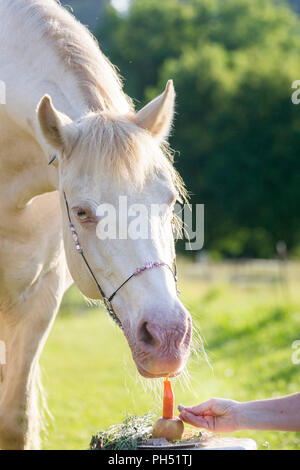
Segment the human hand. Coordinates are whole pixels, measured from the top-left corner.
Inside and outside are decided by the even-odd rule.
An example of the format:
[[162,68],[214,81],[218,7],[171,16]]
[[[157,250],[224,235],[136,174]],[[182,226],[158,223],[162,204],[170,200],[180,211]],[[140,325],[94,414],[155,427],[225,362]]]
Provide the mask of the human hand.
[[177,406],[180,412],[179,418],[188,423],[194,426],[204,428],[208,430],[220,433],[232,432],[239,429],[239,402],[229,399],[214,398],[193,407],[184,407],[181,405]]

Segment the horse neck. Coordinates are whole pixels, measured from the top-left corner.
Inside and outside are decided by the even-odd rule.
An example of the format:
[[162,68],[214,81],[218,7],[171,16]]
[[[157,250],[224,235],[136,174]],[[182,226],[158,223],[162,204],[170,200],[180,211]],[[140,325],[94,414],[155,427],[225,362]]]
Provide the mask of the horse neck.
[[41,70],[41,74],[38,80],[34,77],[34,73],[24,67],[24,75],[27,74],[26,83],[25,87],[21,82],[17,84],[15,90],[20,90],[17,92],[13,91],[15,97],[6,104],[7,111],[10,116],[17,125],[31,136],[42,148],[47,155],[49,150],[41,136],[38,124],[36,111],[38,103],[45,94],[50,95],[55,107],[60,111],[68,115],[72,120],[76,121],[88,111],[88,105],[85,97],[79,88],[76,77],[70,73],[64,71],[62,66],[52,54],[47,66],[47,70]]
[[[14,141],[14,145],[8,145],[9,149],[4,152],[0,151],[1,159],[6,168],[14,174],[13,180],[10,184],[10,192],[13,197],[17,196],[17,207],[23,207],[33,197],[58,189],[58,170],[52,166],[48,168],[48,162],[54,152],[42,138],[38,125],[36,111],[37,103],[46,92],[50,94],[55,105],[59,110],[67,114],[75,121],[88,111],[83,97],[78,89],[75,78],[67,74],[63,75],[63,84],[55,77],[50,81],[45,77],[39,81],[36,87],[30,85],[21,91],[18,98],[15,94],[14,100],[9,100],[5,107],[5,111],[0,117],[0,122],[4,120],[6,128],[6,137],[8,141]],[[51,67],[49,63],[48,68],[51,77]],[[28,82],[34,84],[30,77]]]
[[[36,112],[37,104],[46,93],[50,95],[56,108],[70,116],[73,120],[77,120],[89,110],[88,96],[85,96],[80,86],[79,79],[70,67],[66,67],[59,54],[55,44],[46,37],[40,37],[41,33],[30,28],[28,24],[23,24],[18,12],[18,2],[14,3],[4,0],[0,6],[0,16],[1,20],[0,35],[0,45],[2,60],[0,58],[0,79],[6,83],[7,93],[7,102],[5,110],[14,123],[21,129],[26,132],[47,152],[47,149],[39,131]],[[53,6],[49,1],[49,5],[53,8],[61,8],[57,5]],[[35,0],[29,0],[33,5]],[[9,67],[4,65],[10,63]],[[20,1],[20,5],[24,4]]]
[[[23,22],[18,12],[18,6],[26,6],[27,0],[19,0],[15,2],[0,0],[0,16],[1,20],[0,35],[0,45],[3,62],[0,57],[0,79],[7,84],[7,103],[4,110],[0,108],[0,123],[7,123],[4,140],[18,140],[19,146],[15,144],[9,152],[0,152],[1,159],[6,159],[17,168],[15,184],[18,189],[23,184],[28,186],[19,169],[25,168],[24,172],[29,173],[34,166],[35,171],[29,179],[29,186],[38,184],[33,193],[48,192],[57,188],[57,171],[53,168],[47,168],[47,162],[51,157],[51,150],[46,144],[41,135],[38,124],[36,110],[38,103],[45,94],[50,95],[56,108],[74,120],[78,119],[89,111],[93,91],[88,92],[90,96],[82,90],[82,81],[70,67],[66,67],[59,54],[54,43]],[[45,2],[46,7],[59,8],[57,4]],[[126,100],[120,96],[120,89],[115,104]],[[110,90],[109,82],[106,77],[105,85]],[[30,4],[34,4],[36,0],[28,0]],[[32,190],[28,189],[26,199]],[[4,64],[10,64],[9,68]]]
[[[23,206],[32,197],[57,189],[58,183],[57,171],[54,167],[48,168],[47,163],[51,156],[52,152],[43,139],[39,130],[36,111],[37,106],[40,100],[46,93],[50,95],[56,108],[70,116],[73,120],[77,120],[89,110],[86,99],[79,87],[77,77],[70,71],[65,71],[61,60],[44,40],[39,44],[33,41],[30,47],[21,48],[23,31],[6,26],[12,23],[7,16],[2,18],[7,20],[5,26],[0,28],[0,42],[3,53],[9,63],[14,57],[14,67],[2,67],[0,62],[0,79],[6,83],[6,105],[0,107],[0,140],[1,144],[0,155],[0,166],[6,178],[8,174],[12,174],[6,188],[3,185],[3,190],[9,193],[6,200],[9,205]],[[47,63],[43,62],[47,56]],[[0,4],[0,16],[2,12]]]
[[48,93],[52,97],[55,107],[69,115],[74,121],[84,114],[91,108],[100,108],[124,114],[130,111],[130,104],[122,90],[118,77],[84,27],[80,25],[61,7],[53,0],[17,0],[13,3],[8,0],[0,0],[0,16],[1,20],[0,35],[0,46],[4,56],[7,55],[7,62],[11,64],[7,73],[2,79],[1,63],[0,57],[0,79],[13,83],[12,95],[17,98],[11,100],[11,111],[19,123],[30,131],[34,130],[35,136],[39,137],[36,127],[36,119],[35,112],[37,104],[44,94]]

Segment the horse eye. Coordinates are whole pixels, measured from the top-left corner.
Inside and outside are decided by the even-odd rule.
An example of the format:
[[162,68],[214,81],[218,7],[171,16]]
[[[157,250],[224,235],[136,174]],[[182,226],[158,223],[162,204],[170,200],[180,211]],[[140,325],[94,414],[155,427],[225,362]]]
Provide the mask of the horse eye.
[[88,218],[88,216],[86,212],[87,211],[85,211],[81,209],[80,208],[77,212],[76,216],[77,214],[77,216],[80,220],[84,220]]

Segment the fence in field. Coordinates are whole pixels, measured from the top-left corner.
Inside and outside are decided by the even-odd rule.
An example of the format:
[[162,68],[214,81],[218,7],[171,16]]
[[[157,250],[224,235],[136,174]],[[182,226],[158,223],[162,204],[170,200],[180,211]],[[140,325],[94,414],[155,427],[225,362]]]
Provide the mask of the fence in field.
[[[204,254],[194,262],[188,261],[184,258],[179,258],[178,265],[180,284],[184,293],[186,283],[192,282],[196,289],[199,283],[203,284],[228,283],[238,288],[268,288],[269,291],[280,289],[283,295],[284,301],[287,302],[297,294],[300,286],[300,262],[294,261],[287,261],[280,259],[256,259],[230,260],[219,262],[215,262],[211,260]],[[65,294],[62,307],[60,311],[60,315],[65,315],[84,314],[89,308],[87,302],[84,302],[82,297],[77,288],[73,287]]]
[[208,282],[228,282],[243,287],[248,287],[265,284],[269,285],[276,284],[288,284],[291,282],[300,282],[300,262],[288,261],[281,259],[247,259],[231,260],[219,262],[214,262],[204,255],[198,258],[196,262],[192,264],[188,264],[184,265],[184,276]]

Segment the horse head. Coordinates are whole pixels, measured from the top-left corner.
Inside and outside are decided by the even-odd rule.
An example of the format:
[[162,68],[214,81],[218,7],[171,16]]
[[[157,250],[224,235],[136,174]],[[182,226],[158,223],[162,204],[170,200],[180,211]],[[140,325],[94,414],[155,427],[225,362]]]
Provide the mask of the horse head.
[[[182,191],[183,185],[170,160],[165,142],[172,125],[175,95],[172,81],[169,81],[164,92],[137,113],[123,115],[101,110],[89,112],[76,121],[55,109],[49,96],[44,96],[38,107],[38,119],[41,131],[48,144],[55,150],[59,176],[59,187],[61,202],[64,243],[68,267],[75,282],[83,294],[89,298],[98,299],[102,290],[109,296],[118,289],[110,303],[122,326],[138,370],[144,377],[158,377],[168,375],[179,375],[188,359],[191,336],[191,317],[178,297],[175,280],[171,270],[175,256],[174,239],[172,224],[174,205]],[[75,231],[86,259],[79,255],[73,240]],[[73,238],[69,226],[71,221],[73,228]]]

